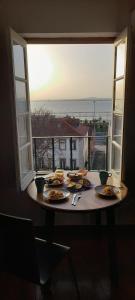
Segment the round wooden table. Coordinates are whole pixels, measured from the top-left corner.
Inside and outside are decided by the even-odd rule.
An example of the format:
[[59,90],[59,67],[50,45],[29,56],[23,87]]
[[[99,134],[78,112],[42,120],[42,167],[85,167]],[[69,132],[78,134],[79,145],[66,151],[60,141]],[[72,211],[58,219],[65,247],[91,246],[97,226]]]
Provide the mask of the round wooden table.
[[[81,198],[78,202],[76,206],[71,205],[73,193],[70,193],[70,196],[67,201],[65,201],[58,203],[51,203],[47,202],[44,193],[42,194],[38,194],[34,180],[29,186],[27,190],[28,193],[31,198],[41,206],[46,209],[55,211],[70,212],[86,212],[94,210],[104,209],[118,204],[122,201],[124,200],[127,195],[127,189],[125,185],[123,183],[121,186],[118,193],[117,192],[117,197],[114,199],[110,199],[104,198],[99,197],[96,192],[95,189],[96,186],[100,185],[100,182],[98,172],[88,172],[87,176],[86,177],[90,180],[92,184],[92,188],[88,190],[81,192]],[[45,191],[49,188],[45,187],[44,189]],[[66,176],[66,172],[65,172],[65,178]],[[62,189],[64,189],[63,186]]]
[[[33,201],[39,205],[45,210],[45,238],[49,241],[47,242],[52,242],[53,238],[54,227],[55,221],[55,212],[69,213],[88,213],[94,211],[96,212],[96,224],[101,224],[101,218],[100,211],[105,210],[107,218],[108,232],[108,249],[110,261],[110,268],[111,282],[115,285],[117,285],[118,281],[117,255],[116,247],[115,238],[112,233],[111,228],[115,223],[114,216],[114,209],[117,205],[121,204],[126,197],[128,191],[125,185],[122,183],[115,199],[107,199],[99,197],[96,192],[95,189],[96,186],[100,185],[99,175],[98,172],[88,172],[87,177],[91,182],[93,186],[89,190],[81,192],[81,199],[78,201],[76,206],[72,206],[72,199],[73,195],[71,192],[69,199],[60,203],[54,203],[52,204],[46,201],[44,194],[37,194],[36,186],[34,181],[30,184],[27,190],[28,194]],[[108,184],[112,184],[112,179],[109,178]],[[65,178],[67,172],[65,172]],[[45,189],[46,191],[46,186]]]
[[[102,210],[106,210],[107,214],[108,223],[114,223],[113,218],[113,208],[117,205],[119,204],[126,198],[127,194],[127,189],[125,185],[121,184],[121,188],[119,188],[119,192],[117,194],[117,198],[113,199],[102,198],[98,196],[95,190],[96,186],[100,185],[99,175],[98,172],[88,172],[87,176],[86,177],[90,180],[92,184],[92,188],[88,190],[84,191],[81,192],[81,199],[78,201],[76,206],[72,206],[72,200],[73,194],[71,193],[69,198],[65,201],[58,203],[49,203],[45,197],[44,193],[42,194],[38,194],[34,180],[29,186],[27,190],[28,194],[30,197],[32,199],[39,205],[44,209],[46,210],[46,225],[47,225],[49,221],[49,224],[54,223],[55,212],[72,213],[87,213],[93,211],[94,211],[98,212]],[[66,171],[64,175],[65,179],[66,177],[67,172]],[[49,189],[45,187],[44,190],[45,190]]]

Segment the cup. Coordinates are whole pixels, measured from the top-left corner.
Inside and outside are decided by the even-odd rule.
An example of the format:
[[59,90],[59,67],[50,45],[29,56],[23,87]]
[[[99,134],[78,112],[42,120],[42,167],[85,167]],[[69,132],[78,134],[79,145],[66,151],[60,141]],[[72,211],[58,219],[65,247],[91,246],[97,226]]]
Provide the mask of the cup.
[[101,183],[101,185],[105,185],[107,183],[108,177],[111,177],[112,175],[113,174],[106,171],[100,171],[99,174],[100,179]]
[[37,177],[35,180],[36,187],[37,189],[37,193],[43,193],[45,181],[43,177]]

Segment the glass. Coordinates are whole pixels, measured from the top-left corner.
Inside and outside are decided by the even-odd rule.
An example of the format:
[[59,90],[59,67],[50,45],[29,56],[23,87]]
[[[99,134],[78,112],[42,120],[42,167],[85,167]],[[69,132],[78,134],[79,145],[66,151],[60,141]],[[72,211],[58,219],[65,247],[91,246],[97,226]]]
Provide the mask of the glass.
[[30,172],[32,168],[31,161],[31,148],[29,144],[28,146],[27,146],[21,150],[20,149],[20,154],[21,170],[21,177],[23,178]]
[[26,144],[26,143],[30,141],[29,125],[29,116],[27,115],[18,115],[17,117],[18,131],[19,141],[19,145],[22,146]]
[[113,140],[117,142],[117,143],[121,145],[122,141],[122,133],[123,125],[122,127],[123,121],[123,117],[122,115],[114,114],[113,119]]
[[114,107],[115,111],[123,113],[124,111],[124,79],[123,79],[116,81],[115,86],[115,109]]
[[116,145],[112,144],[112,168],[118,175],[120,174],[121,162],[121,148],[118,148]]
[[66,140],[64,139],[60,139],[59,142],[59,149],[62,150],[66,150]]
[[25,72],[24,57],[24,50],[22,46],[14,43],[13,46],[13,52],[14,62],[15,76],[25,79]]
[[16,105],[17,113],[19,113],[26,112],[28,109],[28,105],[26,97],[26,86],[24,82],[18,81],[16,79]]
[[92,170],[102,170],[106,169],[106,144],[107,140],[106,137],[102,136],[97,136],[93,138],[91,138],[90,143],[90,165]]
[[125,67],[125,42],[123,41],[117,46],[116,51],[116,78],[124,75]]

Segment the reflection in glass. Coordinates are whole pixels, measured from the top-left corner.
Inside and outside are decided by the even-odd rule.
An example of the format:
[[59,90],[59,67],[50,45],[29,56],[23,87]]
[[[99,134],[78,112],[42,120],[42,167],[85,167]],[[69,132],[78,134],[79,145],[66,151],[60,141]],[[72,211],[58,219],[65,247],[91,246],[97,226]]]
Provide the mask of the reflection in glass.
[[13,52],[14,62],[15,76],[25,79],[25,73],[24,58],[24,51],[23,47],[14,43],[13,46]]
[[27,175],[29,171],[31,171],[32,166],[31,165],[31,158],[30,145],[26,147],[21,150],[20,149],[20,154],[21,170],[21,175],[23,179],[26,175]]
[[30,141],[29,132],[29,122],[28,115],[18,115],[17,120],[18,128],[19,144],[21,146],[22,146],[28,142]]
[[122,141],[122,129],[123,119],[122,115],[114,114],[113,119],[113,140],[117,142],[117,143],[121,145]]
[[118,174],[120,174],[121,160],[121,148],[118,147],[114,144],[112,144],[113,151],[112,152],[112,169]]
[[123,76],[124,75],[125,63],[125,42],[123,41],[117,46],[116,50],[117,48],[116,53],[116,78],[120,76]]
[[16,105],[17,113],[25,112],[29,109],[28,108],[26,97],[26,88],[25,83],[20,81],[16,81]]
[[123,113],[124,111],[124,79],[122,79],[117,81],[116,80],[115,91],[115,111]]

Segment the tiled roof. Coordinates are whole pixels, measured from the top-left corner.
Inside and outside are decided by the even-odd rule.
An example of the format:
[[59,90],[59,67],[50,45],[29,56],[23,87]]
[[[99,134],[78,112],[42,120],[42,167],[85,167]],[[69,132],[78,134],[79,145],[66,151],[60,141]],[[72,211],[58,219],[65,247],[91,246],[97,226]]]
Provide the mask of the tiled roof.
[[32,124],[32,135],[35,136],[85,136],[88,132],[88,126],[86,126],[82,124],[75,124],[75,126],[69,124],[68,119],[64,118],[51,118],[53,119],[43,120],[41,124],[40,120],[36,120],[36,122],[33,121]]

